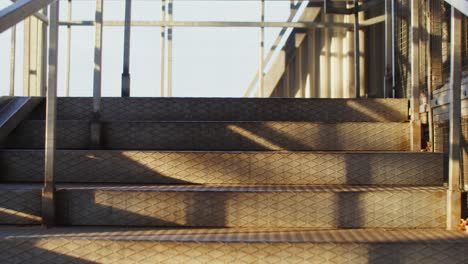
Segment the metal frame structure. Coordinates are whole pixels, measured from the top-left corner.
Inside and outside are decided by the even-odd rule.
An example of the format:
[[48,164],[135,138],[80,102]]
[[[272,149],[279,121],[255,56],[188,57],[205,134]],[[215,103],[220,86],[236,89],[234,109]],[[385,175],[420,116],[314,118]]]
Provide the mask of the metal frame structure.
[[[265,58],[264,41],[264,27],[283,27],[282,33],[286,28],[340,28],[354,31],[354,67],[356,96],[361,97],[359,50],[360,37],[359,30],[364,27],[385,21],[385,78],[384,91],[385,97],[394,96],[395,80],[395,40],[395,10],[394,1],[385,1],[385,15],[359,22],[359,13],[373,7],[383,1],[375,0],[362,4],[355,0],[352,8],[338,8],[331,5],[327,0],[310,2],[314,4],[323,4],[327,12],[354,15],[354,23],[316,22],[292,22],[294,5],[291,5],[291,15],[287,22],[265,22],[265,0],[261,0],[261,18],[259,22],[173,21],[173,0],[161,1],[162,21],[136,21],[131,19],[131,0],[126,1],[125,21],[103,21],[103,0],[96,0],[95,21],[72,21],[72,11],[71,0],[68,0],[68,14],[67,21],[59,21],[59,0],[19,0],[0,11],[0,34],[12,27],[10,70],[10,95],[14,95],[16,29],[15,25],[31,16],[35,17],[45,26],[40,34],[44,40],[47,36],[46,25],[49,29],[48,43],[37,49],[43,58],[48,57],[47,73],[46,110],[45,173],[42,198],[43,222],[47,227],[55,224],[55,154],[57,106],[57,75],[59,26],[67,26],[67,43],[66,94],[69,95],[70,72],[71,26],[95,26],[95,36],[93,106],[93,119],[90,126],[92,145],[98,149],[101,143],[101,127],[100,120],[101,104],[102,58],[103,31],[105,26],[125,26],[124,47],[124,60],[122,78],[122,97],[130,96],[130,35],[132,26],[144,26],[161,27],[161,83],[160,92],[161,96],[172,96],[172,27],[260,27],[260,64],[256,78],[259,84],[259,94],[264,97],[264,68],[272,57],[271,50]],[[466,2],[461,1],[445,1],[452,5],[451,30],[451,46],[450,85],[451,89],[450,122],[449,181],[447,207],[447,228],[452,230],[459,221],[461,206],[462,177],[460,167],[461,110],[460,99],[461,78],[460,74],[461,62],[461,13],[467,14]],[[421,150],[421,123],[419,117],[419,98],[421,91],[419,72],[420,43],[419,30],[419,1],[411,0],[411,62],[412,68],[410,108],[413,151]],[[50,19],[38,11],[50,6]],[[46,73],[44,64],[42,74]],[[274,43],[280,43],[278,38]],[[253,89],[251,84],[249,92]],[[167,59],[165,56],[167,47]]]

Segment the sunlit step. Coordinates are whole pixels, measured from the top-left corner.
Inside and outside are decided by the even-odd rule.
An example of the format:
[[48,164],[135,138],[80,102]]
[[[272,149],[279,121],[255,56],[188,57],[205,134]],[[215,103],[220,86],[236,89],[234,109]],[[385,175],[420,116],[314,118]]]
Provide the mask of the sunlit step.
[[[443,153],[379,152],[292,152],[286,151],[274,152],[198,151],[146,151],[92,150],[58,150],[56,164],[56,178],[58,182],[123,183],[189,184],[358,184],[442,185],[444,180],[443,173]],[[8,182],[42,182],[44,173],[44,150],[1,150],[0,158],[3,162],[2,180]]]
[[[341,122],[399,122],[408,120],[408,99],[305,99],[283,98],[138,98],[132,97],[130,98],[102,98],[101,103],[102,108],[101,117],[103,121],[133,121],[137,120],[152,121],[281,121]],[[92,98],[73,98],[58,98],[58,119],[67,120],[92,120]],[[33,119],[44,119],[44,106],[42,106],[29,118]]]
[[[102,142],[103,148],[112,149],[167,150],[383,150],[402,151],[409,150],[409,123],[386,122],[384,123],[370,122],[315,123],[311,122],[147,122],[135,121],[133,122],[103,122],[102,127]],[[57,126],[57,147],[63,149],[88,149],[90,145],[90,125],[88,121],[58,121]],[[45,121],[24,121],[7,139],[6,146],[12,148],[43,148]]]

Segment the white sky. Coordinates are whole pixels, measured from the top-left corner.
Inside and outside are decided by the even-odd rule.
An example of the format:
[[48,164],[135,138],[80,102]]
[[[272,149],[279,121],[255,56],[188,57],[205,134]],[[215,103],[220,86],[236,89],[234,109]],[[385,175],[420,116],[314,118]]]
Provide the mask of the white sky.
[[[176,27],[173,32],[173,96],[198,97],[202,96],[215,97],[241,97],[257,71],[259,63],[259,28],[184,28]],[[131,38],[131,96],[159,96],[160,72],[160,28],[132,27]],[[225,21],[260,21],[260,1],[208,1],[174,0],[174,20]],[[70,90],[71,96],[92,96],[94,42],[94,27],[72,27],[71,83]],[[121,79],[123,56],[123,27],[105,27],[103,41],[103,96],[120,96]],[[161,20],[161,0],[132,0],[132,20]],[[7,95],[9,83],[10,31],[0,34],[0,95]],[[266,1],[266,21],[286,21],[289,14],[289,0],[284,1]],[[73,20],[94,20],[95,0],[73,0]],[[124,0],[104,0],[104,20],[124,20]],[[66,26],[60,29],[59,56],[59,96],[64,95],[65,81],[65,50]],[[16,95],[22,95],[22,54],[23,46],[22,27],[20,23],[17,34]],[[266,28],[266,55],[280,29],[276,28]],[[67,2],[61,0],[61,20],[66,20]],[[0,9],[10,4],[10,0],[0,0]]]

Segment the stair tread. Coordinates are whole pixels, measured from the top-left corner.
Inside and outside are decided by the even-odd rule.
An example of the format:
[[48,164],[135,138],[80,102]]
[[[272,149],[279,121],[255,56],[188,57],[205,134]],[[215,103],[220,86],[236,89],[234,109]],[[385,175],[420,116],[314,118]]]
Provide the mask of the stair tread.
[[32,227],[15,228],[11,227],[0,227],[0,240],[17,239],[21,240],[30,239],[67,239],[104,240],[151,241],[196,242],[241,242],[252,243],[256,242],[271,243],[291,242],[296,243],[419,243],[468,243],[468,234],[460,231],[448,231],[441,229],[327,229],[295,228],[149,228],[107,227],[58,227],[47,229]]
[[[92,184],[84,183],[82,184],[57,184],[55,188],[59,191],[64,190],[78,190],[118,191],[146,191],[169,192],[367,192],[390,191],[407,191],[430,192],[447,190],[444,186],[419,186],[397,185],[235,185],[231,184],[227,185],[155,185],[146,184],[144,185],[130,184]],[[36,190],[42,188],[43,184],[0,184],[0,190]]]

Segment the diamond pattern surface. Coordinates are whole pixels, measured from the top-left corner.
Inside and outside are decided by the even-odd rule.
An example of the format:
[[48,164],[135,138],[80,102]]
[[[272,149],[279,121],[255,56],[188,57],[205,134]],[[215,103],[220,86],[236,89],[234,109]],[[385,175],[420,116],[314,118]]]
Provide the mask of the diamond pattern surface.
[[318,189],[286,187],[270,187],[254,188],[230,187],[226,189],[216,187],[208,188],[175,186],[174,187],[132,188],[114,187],[62,188],[58,190],[59,215],[64,217],[61,223],[72,225],[170,226],[251,227],[302,227],[325,228],[371,228],[376,227],[441,228],[445,226],[445,191],[441,189],[420,189],[416,187],[404,189],[393,188],[369,189],[362,187],[355,189],[322,186]]
[[[173,121],[177,120],[196,121],[301,121],[326,122],[382,122],[391,121],[395,122],[406,121],[408,116],[407,99],[317,99],[257,98],[102,98],[102,120],[107,121],[125,120],[130,121],[140,120],[153,121]],[[92,116],[92,98],[58,98],[58,120],[90,120]],[[34,114],[31,119],[44,119],[44,110]]]
[[[386,153],[294,152],[165,152],[143,151],[97,151],[59,150],[57,154],[57,180],[63,182],[155,183],[165,184],[184,183],[207,184],[368,184],[443,185],[443,155],[438,153]],[[44,152],[39,150],[30,151],[22,150],[0,150],[0,160],[4,164],[2,177],[4,181],[15,182],[39,182],[43,180],[44,162]]]
[[0,186],[0,225],[10,224],[13,225],[39,224],[41,221],[41,190],[38,188],[30,188],[23,186],[17,186],[12,185],[8,186]]
[[[195,150],[394,150],[404,151],[409,149],[409,127],[407,123],[344,123],[324,124],[305,122],[113,122],[111,123],[103,123],[103,144],[105,148],[114,149],[132,149]],[[85,149],[89,147],[89,123],[82,121],[59,121],[57,129],[57,147],[64,149]],[[21,124],[7,140],[7,146],[13,148],[43,148],[44,121],[28,121]]]
[[287,243],[238,243],[216,242],[207,243],[181,242],[137,241],[114,239],[95,240],[91,239],[71,239],[52,238],[48,239],[8,239],[0,240],[0,248],[2,252],[0,259],[1,263],[328,263],[333,264],[342,263],[466,263],[468,256],[466,251],[467,242],[451,243],[375,243]]

